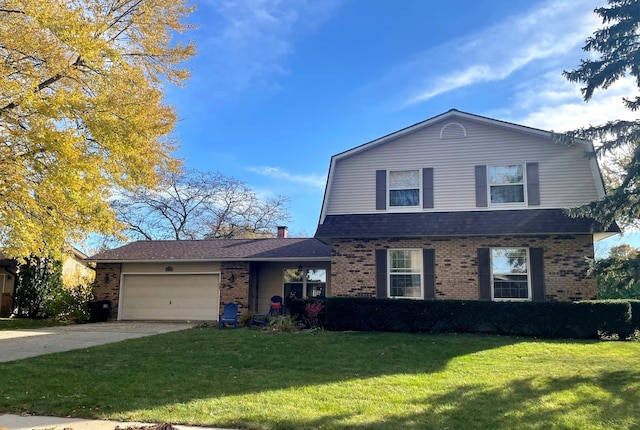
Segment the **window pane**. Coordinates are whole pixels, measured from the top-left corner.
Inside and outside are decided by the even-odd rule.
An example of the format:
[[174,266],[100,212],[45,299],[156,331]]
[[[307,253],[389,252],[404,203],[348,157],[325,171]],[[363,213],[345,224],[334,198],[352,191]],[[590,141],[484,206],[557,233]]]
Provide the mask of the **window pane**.
[[308,269],[307,272],[307,282],[319,282],[323,283],[326,282],[326,270],[324,269]]
[[390,200],[389,202],[390,206],[419,206],[419,189],[405,189],[403,190],[389,190],[389,196]]
[[500,186],[491,186],[491,203],[524,203],[524,185],[502,185]]
[[527,275],[494,275],[493,281],[494,285],[494,298],[519,298],[524,299],[528,298],[528,286]]
[[502,248],[502,249],[491,249],[491,259],[493,278],[494,298],[499,299],[529,299],[527,248]]
[[420,264],[419,251],[413,250],[390,250],[391,272],[394,273],[403,273],[420,272]]
[[523,183],[523,165],[508,165],[506,166],[489,166],[489,179],[491,185],[498,184],[498,185],[505,184],[514,184]]
[[492,273],[509,274],[517,274],[528,273],[527,266],[527,250],[523,248],[505,248],[501,249],[491,249],[492,255],[491,257],[492,261]]
[[307,297],[312,298],[324,299],[326,296],[326,284],[324,283],[307,283]]
[[304,271],[300,271],[297,269],[284,269],[284,281],[285,283],[290,282],[298,282],[302,283],[304,278]]
[[396,189],[400,189],[419,188],[419,170],[410,170],[408,171],[393,171],[389,172],[389,188]]
[[[294,298],[299,299],[303,298],[303,283],[284,283],[284,289],[285,299],[287,303]],[[294,293],[295,297],[292,296],[292,293]]]
[[390,284],[390,297],[421,297],[420,274],[397,274],[390,277],[391,286]]

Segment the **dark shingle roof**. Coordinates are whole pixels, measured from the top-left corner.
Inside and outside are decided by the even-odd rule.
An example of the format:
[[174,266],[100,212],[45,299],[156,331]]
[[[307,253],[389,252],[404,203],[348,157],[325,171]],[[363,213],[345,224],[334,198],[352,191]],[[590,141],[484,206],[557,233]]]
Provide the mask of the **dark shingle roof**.
[[334,238],[402,237],[439,236],[502,235],[509,234],[559,234],[601,232],[621,232],[615,224],[604,230],[594,220],[587,218],[570,218],[560,209],[529,209],[519,210],[453,212],[360,214],[344,215],[330,215],[325,218],[324,223],[319,225],[315,237],[324,241]]
[[314,238],[270,238],[266,239],[234,239],[167,241],[138,241],[110,250],[99,253],[89,258],[91,260],[106,262],[131,261],[162,261],[183,260],[187,261],[244,260],[269,260],[306,259],[329,260],[330,256],[330,247]]

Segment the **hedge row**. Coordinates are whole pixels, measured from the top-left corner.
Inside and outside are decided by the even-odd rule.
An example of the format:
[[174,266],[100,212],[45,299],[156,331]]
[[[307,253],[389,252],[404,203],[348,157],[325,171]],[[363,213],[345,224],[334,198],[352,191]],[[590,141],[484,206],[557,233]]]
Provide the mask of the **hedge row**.
[[640,301],[526,302],[505,302],[434,300],[428,301],[341,297],[331,297],[326,300],[325,328],[329,330],[381,331],[442,333],[449,332],[485,333],[546,338],[569,338],[592,339],[613,336],[623,339],[629,338],[636,330],[640,330]]

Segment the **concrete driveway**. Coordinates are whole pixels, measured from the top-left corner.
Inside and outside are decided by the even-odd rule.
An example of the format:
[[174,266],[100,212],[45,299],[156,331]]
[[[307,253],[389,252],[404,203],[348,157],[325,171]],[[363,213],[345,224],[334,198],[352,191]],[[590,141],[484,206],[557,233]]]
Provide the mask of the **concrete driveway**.
[[184,330],[194,327],[194,323],[170,322],[106,322],[102,323],[83,324],[37,329],[0,331],[0,362],[7,362],[41,355],[91,347],[104,344],[118,342],[123,340],[148,336],[176,331]]

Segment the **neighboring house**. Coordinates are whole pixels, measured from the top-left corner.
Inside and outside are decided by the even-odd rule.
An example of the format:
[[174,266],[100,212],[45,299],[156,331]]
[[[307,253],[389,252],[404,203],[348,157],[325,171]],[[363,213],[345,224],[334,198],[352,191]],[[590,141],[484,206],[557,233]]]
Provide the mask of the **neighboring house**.
[[568,217],[562,209],[593,201],[604,195],[604,186],[596,160],[584,155],[593,149],[589,141],[566,146],[555,143],[549,132],[453,110],[332,157],[316,238],[287,239],[285,228],[279,228],[277,239],[257,239],[193,241],[139,241],[91,257],[96,263],[95,295],[98,300],[110,300],[112,319],[137,319],[216,320],[223,303],[236,302],[242,310],[266,312],[272,295],[305,297],[352,296],[416,299],[511,300],[575,300],[596,298],[596,281],[587,276],[587,257],[593,257],[593,242],[619,231],[616,225],[604,230],[591,219]]
[[329,271],[330,267],[330,246],[312,238],[288,238],[286,227],[279,227],[277,238],[257,239],[228,239],[181,241],[140,241],[94,255],[91,260],[97,262],[94,293],[96,300],[108,300],[111,304],[111,318],[129,320],[217,320],[221,307],[229,301],[239,305],[240,311],[268,311],[270,298],[276,294],[287,298],[291,292],[298,297],[323,297],[330,293]]
[[[93,281],[94,275],[94,270],[87,261],[87,256],[80,251],[73,247],[69,247],[63,254],[62,259],[62,276],[63,284],[67,287],[74,287],[81,284],[88,285]],[[10,316],[14,309],[15,294],[18,269],[18,262],[13,259],[8,259],[0,255],[0,317],[6,317]]]
[[4,256],[0,255],[0,317],[9,317],[13,310],[13,306],[15,291],[17,264],[15,260],[5,258]]
[[95,277],[95,271],[91,264],[87,260],[88,257],[83,253],[74,247],[69,247],[69,249],[64,252],[62,260],[62,276],[63,284],[67,287],[75,287],[81,285],[90,285],[93,281]]
[[596,281],[587,276],[587,257],[593,258],[593,242],[619,231],[616,225],[604,230],[591,219],[568,217],[562,209],[593,201],[604,195],[604,186],[596,160],[585,155],[593,149],[589,142],[578,142],[570,146],[555,143],[549,132],[453,110],[445,113],[332,157],[319,225],[315,237],[331,245],[331,279],[333,295],[426,299],[498,300],[575,300],[596,298]]

